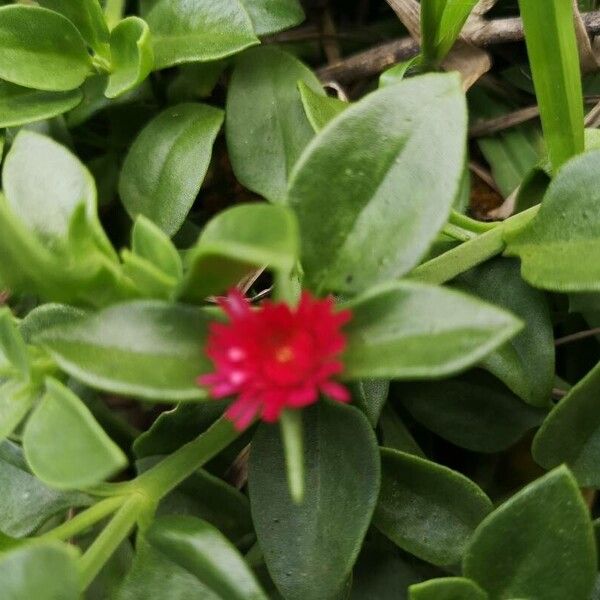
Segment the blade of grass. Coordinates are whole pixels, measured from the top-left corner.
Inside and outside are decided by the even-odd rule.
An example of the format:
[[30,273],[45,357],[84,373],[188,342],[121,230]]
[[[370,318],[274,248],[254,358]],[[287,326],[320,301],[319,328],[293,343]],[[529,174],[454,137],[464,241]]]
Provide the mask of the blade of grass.
[[530,64],[541,116],[543,131],[553,172],[557,170],[563,163],[584,150],[583,99],[579,60],[574,24],[574,18],[571,0],[519,0]]

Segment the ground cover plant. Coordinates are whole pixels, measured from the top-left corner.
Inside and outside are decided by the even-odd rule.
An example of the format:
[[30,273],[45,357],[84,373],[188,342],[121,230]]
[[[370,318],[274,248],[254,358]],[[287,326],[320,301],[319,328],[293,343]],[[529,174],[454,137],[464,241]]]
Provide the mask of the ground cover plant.
[[585,600],[599,598],[600,378],[600,51],[595,41],[600,19],[595,0],[305,0],[104,0],[0,2],[0,600],[267,600]]

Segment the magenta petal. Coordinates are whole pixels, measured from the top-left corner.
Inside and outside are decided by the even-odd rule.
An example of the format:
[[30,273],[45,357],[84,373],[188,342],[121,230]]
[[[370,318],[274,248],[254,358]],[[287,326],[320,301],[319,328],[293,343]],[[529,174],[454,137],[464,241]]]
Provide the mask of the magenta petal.
[[320,387],[322,392],[329,397],[334,400],[345,403],[350,401],[351,397],[348,389],[344,386],[336,382],[332,381],[327,381],[322,383]]

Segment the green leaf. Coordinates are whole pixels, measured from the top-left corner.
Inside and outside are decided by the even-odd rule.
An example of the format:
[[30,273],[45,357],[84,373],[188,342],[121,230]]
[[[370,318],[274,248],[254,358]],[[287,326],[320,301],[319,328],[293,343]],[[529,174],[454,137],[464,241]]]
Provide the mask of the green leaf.
[[130,570],[115,596],[115,600],[224,600],[214,594],[195,577],[190,573],[170,560],[163,554],[155,549],[140,536],[136,548],[136,553]]
[[568,465],[581,486],[600,488],[600,472],[598,468],[600,457],[600,416],[597,409],[597,401],[600,388],[600,366],[597,366],[576,385],[570,391],[552,410],[537,433],[532,446],[533,457],[543,468],[550,469],[564,463]]
[[167,87],[167,95],[169,102],[174,103],[196,100],[200,98],[205,98],[211,95],[225,69],[228,65],[228,60],[217,60],[212,62],[184,64],[180,66],[177,73]]
[[160,69],[188,62],[206,62],[232,55],[260,42],[254,34],[251,21],[240,0],[221,0],[214,2],[189,4],[186,0],[141,0],[141,14],[150,26],[154,46],[155,68]]
[[[505,198],[514,192],[526,179],[543,158],[543,144],[538,124],[529,122],[502,131],[495,134],[477,138],[477,145],[491,168],[493,179],[502,194]],[[475,86],[470,91],[468,97],[471,117],[475,123],[480,119],[489,119],[501,117],[515,110],[515,106],[508,103],[487,92],[482,86]]]
[[13,432],[23,419],[33,404],[37,396],[37,391],[30,384],[17,380],[11,379],[0,384],[0,442],[7,437]]
[[39,335],[38,342],[43,343],[62,369],[74,377],[93,387],[110,392],[161,401],[193,400],[205,397],[205,391],[196,384],[197,377],[210,370],[211,366],[203,350],[207,333],[208,318],[200,309],[157,301],[138,301],[115,305],[74,323],[55,327]]
[[320,290],[357,292],[376,283],[405,274],[418,263],[447,219],[463,175],[465,154],[466,114],[464,98],[457,75],[433,74],[409,79],[395,86],[379,89],[348,108],[314,138],[298,161],[291,179],[288,202],[298,215],[303,246],[303,261],[308,286]]
[[109,44],[109,31],[100,4],[97,0],[77,0],[77,3],[70,0],[38,0],[39,5],[61,14],[72,22],[88,45],[96,52],[101,55],[106,57],[110,57]]
[[600,291],[600,242],[597,233],[600,222],[600,151],[592,151],[572,160],[561,169],[550,185],[537,215],[524,227],[506,231],[507,254],[521,257],[523,278],[533,286],[559,292]]
[[132,16],[119,22],[115,28],[111,31],[110,38],[111,62],[112,70],[109,76],[105,95],[109,98],[114,98],[128,92],[143,81],[152,70],[154,59],[149,30],[147,23],[138,17]]
[[422,49],[425,60],[437,65],[448,53],[458,38],[467,19],[478,0],[423,0],[421,8],[421,25]]
[[547,0],[543,2],[536,0],[519,0],[519,4],[531,70],[541,117],[545,140],[553,171],[556,172],[563,163],[584,150],[584,133],[583,100],[578,50],[574,26],[573,3],[566,0]]
[[183,223],[196,198],[209,165],[214,141],[223,121],[223,111],[206,105],[187,103],[168,108],[153,119],[136,138],[126,157],[120,177],[119,190],[124,206],[133,219],[141,213],[170,235],[175,234]]
[[0,587],[3,597],[7,600],[78,600],[80,596],[79,571],[76,560],[77,553],[72,546],[55,542],[35,542],[30,544],[26,544],[0,555]]
[[266,596],[255,579],[253,573],[233,545],[215,528],[205,521],[189,516],[158,517],[146,533],[146,537],[151,544],[174,562],[189,571],[218,596],[233,600],[266,600]]
[[[73,507],[85,506],[90,502],[89,498],[82,494],[61,492],[48,487],[28,472],[20,454],[20,450],[5,443],[0,449],[0,489],[4,490],[0,496],[0,531],[12,536],[19,538],[29,535],[36,531],[50,518]],[[15,452],[14,456],[5,456],[10,452]]]
[[299,242],[295,215],[285,207],[262,204],[245,204],[230,208],[220,213],[206,225],[197,243],[190,252],[186,261],[187,271],[178,294],[181,299],[192,302],[202,302],[207,296],[223,293],[238,282],[251,271],[258,268],[267,267],[279,274],[288,274],[294,267],[298,258]]
[[44,240],[67,236],[74,211],[80,204],[84,203],[86,215],[89,220],[96,220],[96,192],[94,180],[88,170],[70,151],[50,138],[32,131],[22,130],[17,136],[4,162],[2,174],[4,189],[9,206],[28,228],[34,231]]
[[6,361],[16,369],[21,376],[27,377],[30,372],[30,360],[28,351],[24,341],[16,326],[11,310],[7,307],[0,307],[0,365]]
[[305,16],[302,6],[298,0],[270,0],[266,2],[263,0],[241,0],[252,21],[255,33],[260,36],[275,33],[295,26],[299,24],[304,20]]
[[381,445],[423,458],[427,458],[424,453],[414,439],[411,433],[404,423],[389,403],[383,409],[381,415],[379,425]]
[[492,351],[503,344],[521,329],[521,322],[505,311],[459,292],[439,287],[403,281],[375,288],[343,305],[352,311],[353,318],[345,328],[348,344],[344,357],[345,368],[344,376],[348,378],[425,379],[444,376],[459,372],[479,361]]
[[592,523],[576,482],[566,467],[560,467],[527,486],[494,511],[478,528],[463,561],[464,575],[474,580],[489,594],[490,600],[510,598],[542,598],[546,600],[587,600],[596,580],[596,552]]
[[37,6],[11,5],[0,8],[0,78],[15,84],[47,91],[68,91],[79,87],[91,73],[92,63],[84,41],[75,27],[68,19],[57,13]]
[[46,382],[46,392],[41,402],[27,422],[23,436],[23,445],[26,458],[34,474],[41,480],[51,486],[60,489],[74,489],[88,487],[100,483],[126,466],[128,459],[100,427],[84,404],[67,388],[55,380],[49,378]]
[[409,589],[409,600],[487,600],[487,594],[472,581],[468,579],[460,577],[449,577],[443,578],[435,579],[411,586]]
[[475,529],[492,508],[491,501],[477,485],[459,473],[440,465],[422,458],[394,450],[381,448],[382,474],[381,490],[373,522],[378,529],[401,548],[428,562],[441,566],[453,564],[460,560]]
[[83,100],[83,93],[78,89],[62,92],[50,92],[31,89],[0,80],[0,127],[12,127],[35,121],[52,118],[73,109]]
[[19,324],[19,330],[26,343],[31,343],[34,337],[45,330],[55,326],[73,322],[85,316],[86,312],[82,310],[66,305],[47,303],[40,305],[29,312]]
[[388,397],[389,387],[389,381],[385,380],[370,379],[366,379],[355,382],[351,386],[352,396],[354,404],[358,406],[367,417],[373,428],[377,425],[382,410]]
[[285,199],[289,177],[295,163],[314,134],[303,109],[297,85],[300,80],[325,95],[317,78],[308,68],[292,55],[273,47],[261,47],[245,53],[237,59],[228,90],[226,113],[226,131],[229,154],[235,176],[244,186],[273,202],[281,202]]
[[318,92],[301,80],[298,82],[298,86],[304,110],[309,121],[315,132],[317,133],[339,114],[349,107],[349,103],[323,94],[321,90]]
[[150,262],[167,275],[178,281],[182,276],[183,270],[181,258],[176,248],[166,234],[151,221],[140,214],[136,219],[132,231],[132,250],[134,254]]
[[520,333],[483,360],[482,366],[502,380],[514,393],[533,406],[545,407],[549,405],[554,381],[555,361],[553,327],[547,302],[544,294],[532,288],[521,279],[518,261],[506,259],[495,259],[473,269],[456,279],[457,287],[508,310],[522,320],[525,326]]
[[157,516],[187,514],[207,521],[216,527],[233,543],[237,546],[244,545],[255,538],[249,503],[247,496],[217,477],[203,470],[199,470],[186,480],[175,490],[161,501],[157,510]]
[[482,371],[474,371],[453,379],[433,382],[409,383],[401,385],[398,393],[402,403],[414,418],[434,433],[456,445],[477,452],[495,453],[505,450],[513,445],[529,431],[540,424],[546,412],[526,405],[492,376]]
[[253,440],[250,462],[249,485],[252,513],[259,543],[272,578],[286,600],[313,600],[333,597],[342,590],[362,544],[377,498],[379,486],[379,461],[374,434],[366,418],[355,408],[337,404],[322,403],[303,412],[305,431],[305,494],[303,504],[295,504],[289,495],[279,428],[267,425],[260,426]]
[[399,83],[404,80],[408,73],[412,70],[420,66],[422,62],[422,55],[418,55],[413,58],[395,65],[382,72],[379,78],[379,82],[378,87],[382,88]]

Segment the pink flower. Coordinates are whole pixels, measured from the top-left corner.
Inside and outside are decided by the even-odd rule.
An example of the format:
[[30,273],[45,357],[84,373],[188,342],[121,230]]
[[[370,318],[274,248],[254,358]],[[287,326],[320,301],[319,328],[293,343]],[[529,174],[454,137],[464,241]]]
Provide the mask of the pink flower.
[[317,299],[305,291],[296,309],[281,302],[266,301],[257,309],[252,309],[249,303],[238,290],[233,290],[218,302],[229,318],[229,323],[212,323],[206,352],[215,365],[215,372],[199,377],[198,384],[209,387],[213,398],[237,396],[225,414],[240,429],[244,429],[257,417],[268,422],[276,421],[284,408],[296,409],[318,402],[320,392],[339,402],[348,402],[351,396],[346,388],[332,379],[344,370],[339,356],[347,344],[341,328],[351,317],[350,310],[335,312],[333,298]]

